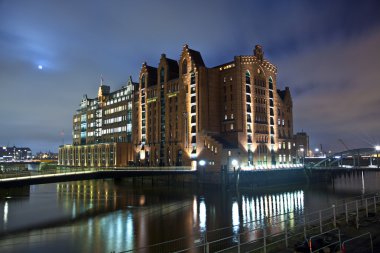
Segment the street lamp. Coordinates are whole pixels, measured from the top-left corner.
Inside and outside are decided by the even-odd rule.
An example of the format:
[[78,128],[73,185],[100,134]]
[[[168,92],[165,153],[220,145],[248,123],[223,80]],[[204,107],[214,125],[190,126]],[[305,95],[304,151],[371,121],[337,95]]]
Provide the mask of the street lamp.
[[199,162],[199,166],[200,165],[202,169],[201,168],[202,176],[202,182],[206,181],[205,180],[204,176],[205,178],[205,169],[206,161],[204,160],[200,160]]
[[300,148],[300,150],[302,154],[302,165],[304,165],[304,150],[305,152],[304,148]]
[[200,166],[205,166],[206,162],[205,160],[200,160],[199,163]]
[[379,157],[380,145],[376,145],[375,147],[377,160],[377,168],[379,168]]
[[233,159],[231,163],[233,167],[234,173],[235,171],[235,167],[237,167],[239,163],[238,162],[236,159]]

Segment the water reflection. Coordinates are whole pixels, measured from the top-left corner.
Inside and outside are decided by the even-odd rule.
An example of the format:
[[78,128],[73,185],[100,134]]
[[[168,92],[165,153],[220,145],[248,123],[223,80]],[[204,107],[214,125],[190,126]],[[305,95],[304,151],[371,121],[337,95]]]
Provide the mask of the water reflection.
[[200,231],[202,232],[206,231],[206,217],[207,219],[206,212],[206,205],[204,199],[202,199],[200,200],[199,209],[199,223]]
[[3,215],[3,226],[4,230],[6,229],[8,220],[8,201],[5,201]]
[[[268,233],[281,231],[284,227],[283,221],[287,220],[290,227],[296,226],[306,210],[308,212],[330,206],[339,199],[357,195],[374,190],[380,190],[380,173],[360,173],[336,176],[333,185],[322,185],[318,188],[311,187],[280,190],[269,193],[246,192],[238,194],[231,192],[216,190],[200,191],[178,187],[136,185],[129,182],[121,182],[110,180],[94,180],[31,186],[27,191],[30,197],[17,198],[9,191],[4,196],[11,196],[11,199],[0,198],[0,215],[1,219],[0,252],[25,252],[48,251],[50,246],[56,252],[99,252],[122,251],[183,237],[187,238],[177,244],[182,246],[191,245],[197,239],[206,237],[210,241],[221,236],[234,235],[232,243],[238,239],[237,234],[258,229],[251,233],[246,233],[249,240],[262,236],[262,227],[267,226]],[[21,231],[17,238],[1,237],[1,233],[13,233]],[[33,232],[22,232],[32,227],[37,229]],[[221,230],[214,230],[223,227],[227,229]],[[4,248],[5,244],[13,245]],[[166,251],[176,251],[171,248]],[[158,252],[153,249],[148,252]]]

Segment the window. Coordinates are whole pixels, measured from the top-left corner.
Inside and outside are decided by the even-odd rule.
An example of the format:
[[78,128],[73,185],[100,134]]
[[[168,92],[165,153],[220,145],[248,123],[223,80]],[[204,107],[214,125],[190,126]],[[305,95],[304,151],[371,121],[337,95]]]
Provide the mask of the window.
[[164,82],[165,74],[165,69],[162,67],[160,71],[160,83],[163,83]]
[[271,77],[269,79],[269,89],[272,90],[273,90],[273,81]]
[[234,128],[233,122],[230,126],[230,129],[233,130]]
[[251,92],[250,86],[248,85],[246,85],[246,93],[250,94]]
[[246,84],[250,84],[250,75],[249,71],[246,71],[245,78],[246,76]]

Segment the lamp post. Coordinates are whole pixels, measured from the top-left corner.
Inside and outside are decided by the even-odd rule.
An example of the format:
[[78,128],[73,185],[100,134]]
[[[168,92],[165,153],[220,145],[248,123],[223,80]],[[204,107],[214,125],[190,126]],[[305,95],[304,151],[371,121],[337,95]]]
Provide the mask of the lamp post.
[[233,167],[233,170],[235,173],[236,169],[235,168],[240,164],[238,162],[235,158],[234,161],[233,159],[231,163]]
[[239,179],[239,162],[235,159],[233,160],[232,160],[231,164],[233,165],[234,175],[234,177],[236,189],[238,189]]
[[380,145],[376,145],[375,147],[377,160],[377,167],[379,170],[379,157]]
[[301,148],[300,151],[301,151],[302,159],[302,164],[304,167],[304,150],[305,152],[304,148]]
[[205,170],[206,161],[204,160],[200,160],[199,162],[199,166],[200,165],[202,169],[201,168],[202,174],[202,182],[204,182]]

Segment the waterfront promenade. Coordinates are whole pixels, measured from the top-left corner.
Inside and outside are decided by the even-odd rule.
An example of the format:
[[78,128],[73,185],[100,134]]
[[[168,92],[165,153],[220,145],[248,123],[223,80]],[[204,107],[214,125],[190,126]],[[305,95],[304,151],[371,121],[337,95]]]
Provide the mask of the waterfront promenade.
[[51,183],[69,181],[95,179],[129,177],[159,176],[174,175],[183,175],[196,173],[196,171],[191,169],[191,167],[184,167],[137,167],[115,168],[89,168],[61,167],[41,170],[29,171],[13,171],[0,174],[0,186],[9,186],[26,185],[46,183]]

